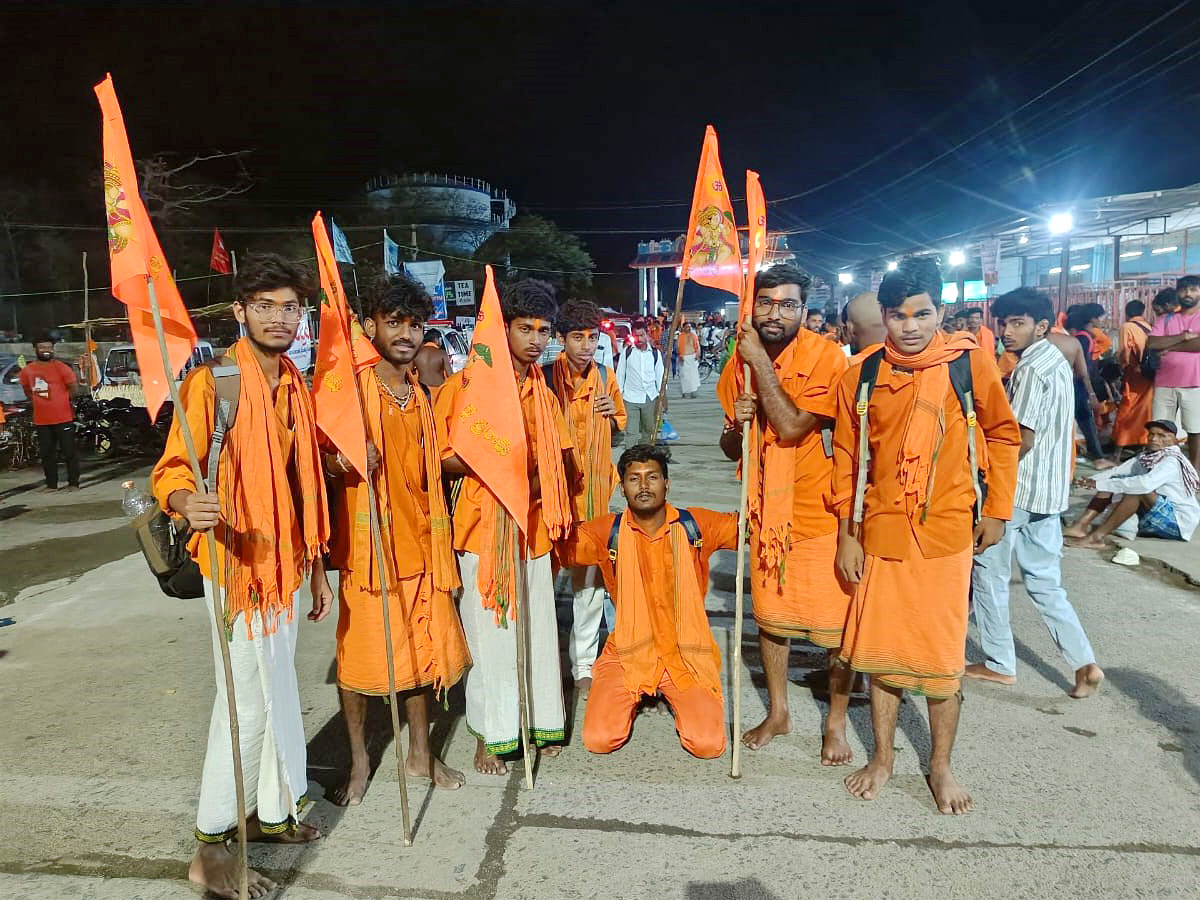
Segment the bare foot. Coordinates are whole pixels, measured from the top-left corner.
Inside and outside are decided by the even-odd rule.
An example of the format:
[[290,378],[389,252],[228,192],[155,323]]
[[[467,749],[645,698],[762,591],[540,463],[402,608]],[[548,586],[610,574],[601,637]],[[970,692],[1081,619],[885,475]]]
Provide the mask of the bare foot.
[[588,698],[592,684],[592,678],[590,676],[581,678],[575,680],[575,689],[577,696],[584,700]]
[[969,678],[986,681],[1008,686],[1015,685],[1016,680],[1015,676],[1001,674],[989,669],[985,664],[981,663],[971,664],[966,666],[964,672],[965,676]]
[[346,784],[334,791],[330,798],[336,805],[344,807],[360,805],[362,801],[369,782],[369,759],[365,759],[360,762],[356,760],[353,764]]
[[544,745],[538,748],[538,754],[547,758],[556,758],[562,753],[563,747],[562,745]]
[[[240,865],[239,855],[222,843],[213,844],[200,843],[187,872],[189,881],[219,897],[235,900],[239,897]],[[277,886],[274,882],[251,869],[248,873],[248,893],[251,898],[263,898]]]
[[957,780],[948,766],[932,769],[928,781],[938,808],[941,813],[951,815],[961,815],[974,809],[973,798]]
[[760,724],[744,733],[742,739],[744,745],[751,750],[757,750],[766,746],[774,737],[792,733],[792,723],[788,711],[778,716],[772,709]]
[[457,790],[466,784],[465,775],[461,772],[449,767],[442,761],[435,757],[419,757],[411,753],[406,760],[405,771],[407,777],[433,781],[434,786],[450,790]]
[[873,759],[867,765],[844,779],[844,783],[849,793],[856,798],[864,800],[871,800],[875,799],[891,777],[892,771],[891,765],[882,763]]
[[1069,545],[1079,548],[1092,549],[1106,549],[1115,545],[1103,538],[1096,538],[1092,533],[1087,536],[1069,541]]
[[848,765],[853,757],[852,750],[845,737],[844,725],[836,728],[830,726],[827,721],[822,743],[821,766],[837,766]]
[[254,842],[288,844],[297,844],[308,843],[320,839],[323,835],[317,828],[303,823],[295,823],[279,833],[265,833],[256,814],[247,820],[247,842]]
[[1087,537],[1088,533],[1087,527],[1079,524],[1076,524],[1067,526],[1062,529],[1062,533],[1065,538],[1070,538],[1079,539]]
[[481,774],[502,776],[508,773],[507,765],[503,760],[487,751],[486,746],[482,740],[477,738],[477,749],[474,759],[475,770]]
[[1075,674],[1076,680],[1075,686],[1067,695],[1076,699],[1082,699],[1093,695],[1098,691],[1105,676],[1102,670],[1095,664],[1089,664],[1078,669]]

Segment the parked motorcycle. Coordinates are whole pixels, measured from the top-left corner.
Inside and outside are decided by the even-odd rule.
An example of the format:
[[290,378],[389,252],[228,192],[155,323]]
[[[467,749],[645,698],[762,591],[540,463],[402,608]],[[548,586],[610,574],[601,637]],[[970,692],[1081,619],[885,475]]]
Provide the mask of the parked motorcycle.
[[164,404],[156,420],[152,423],[145,408],[134,406],[125,398],[97,401],[89,397],[81,397],[76,402],[76,426],[77,442],[82,452],[92,458],[100,458],[119,453],[133,455],[160,455],[165,445],[173,414],[171,403]]

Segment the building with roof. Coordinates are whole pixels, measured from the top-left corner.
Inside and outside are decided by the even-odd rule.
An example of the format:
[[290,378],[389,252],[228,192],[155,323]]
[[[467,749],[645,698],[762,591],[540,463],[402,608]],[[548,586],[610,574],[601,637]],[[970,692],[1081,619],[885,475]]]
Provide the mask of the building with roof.
[[447,174],[407,173],[374,177],[366,183],[367,200],[373,211],[386,217],[388,224],[409,226],[415,233],[415,243],[423,247],[436,247],[447,253],[470,257],[481,244],[498,231],[507,228],[517,209],[506,191],[480,179]]

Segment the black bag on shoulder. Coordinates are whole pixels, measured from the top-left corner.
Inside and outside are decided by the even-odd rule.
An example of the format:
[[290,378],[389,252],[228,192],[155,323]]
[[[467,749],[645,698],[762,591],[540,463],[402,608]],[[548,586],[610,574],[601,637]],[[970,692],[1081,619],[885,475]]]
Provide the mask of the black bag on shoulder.
[[[204,596],[204,579],[198,564],[190,555],[187,546],[193,531],[185,525],[182,529],[176,527],[175,520],[156,505],[131,521],[136,539],[148,565],[166,596],[181,599],[196,599]],[[240,373],[235,363],[224,358],[204,363],[213,375],[216,389],[214,427],[207,459],[208,474],[205,480],[206,489],[210,494],[217,491],[219,458],[226,434],[232,428],[237,409],[240,384]]]
[[[1144,349],[1142,357],[1139,366],[1142,376],[1152,381],[1154,380],[1162,362],[1162,358],[1161,351],[1148,349]],[[1151,333],[1151,329],[1146,327],[1140,323],[1134,323],[1148,335]]]

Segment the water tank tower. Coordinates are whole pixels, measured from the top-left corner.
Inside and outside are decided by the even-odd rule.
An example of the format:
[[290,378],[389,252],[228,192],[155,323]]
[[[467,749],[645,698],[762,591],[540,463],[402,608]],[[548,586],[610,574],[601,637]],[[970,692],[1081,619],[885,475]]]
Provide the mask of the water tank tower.
[[[418,246],[442,250],[447,253],[468,257],[497,230],[506,229],[517,208],[506,192],[479,179],[447,174],[408,173],[371,178],[366,185],[367,199],[373,210],[386,217],[388,224],[416,227]],[[408,235],[395,234],[396,239],[404,242]]]

